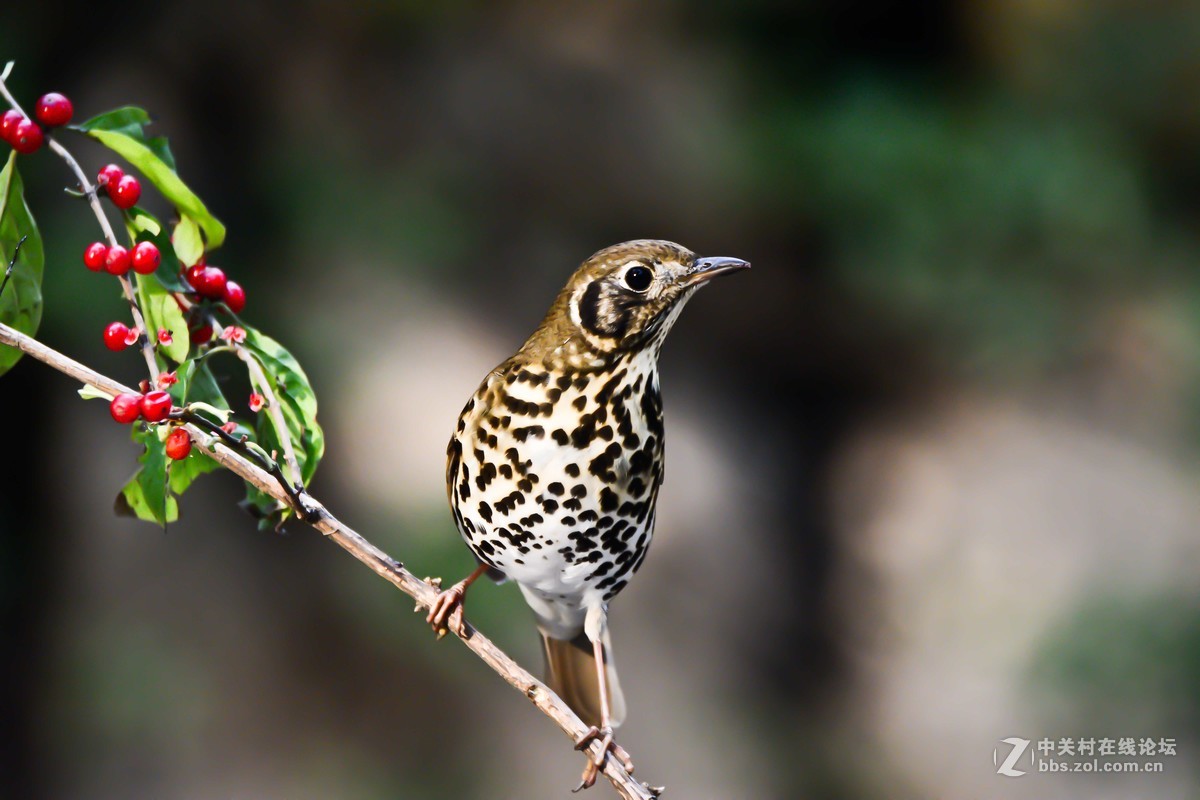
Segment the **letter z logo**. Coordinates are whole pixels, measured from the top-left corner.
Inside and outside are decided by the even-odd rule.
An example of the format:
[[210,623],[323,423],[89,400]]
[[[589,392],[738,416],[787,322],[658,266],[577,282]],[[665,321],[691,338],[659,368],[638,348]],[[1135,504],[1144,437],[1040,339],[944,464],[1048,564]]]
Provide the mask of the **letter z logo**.
[[999,753],[1000,747],[993,750],[993,763],[997,765],[997,773],[1009,777],[1018,777],[1027,773],[1023,770],[1015,769],[1016,764],[1031,744],[1031,740],[1014,737],[1002,739],[1000,743],[1011,745],[1011,750],[1001,764]]

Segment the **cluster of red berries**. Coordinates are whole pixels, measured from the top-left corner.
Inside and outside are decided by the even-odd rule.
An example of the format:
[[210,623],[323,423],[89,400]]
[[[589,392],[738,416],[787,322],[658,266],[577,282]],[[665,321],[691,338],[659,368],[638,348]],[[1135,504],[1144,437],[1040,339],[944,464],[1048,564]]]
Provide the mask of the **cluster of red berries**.
[[86,248],[83,257],[85,266],[90,270],[98,272],[103,271],[119,276],[127,274],[131,269],[140,274],[150,274],[156,271],[161,263],[161,252],[153,242],[143,241],[134,246],[132,251],[120,245],[108,246],[102,242],[94,242]]
[[140,184],[136,177],[127,174],[116,164],[108,164],[99,171],[97,178],[97,186],[104,189],[112,201],[119,209],[126,210],[131,208],[139,201],[141,194]]
[[[207,300],[223,302],[235,315],[244,310],[246,303],[246,295],[244,289],[237,283],[228,279],[224,271],[218,267],[210,266],[203,260],[183,271],[183,278],[195,291],[199,301]],[[211,341],[214,330],[209,317],[197,303],[189,320],[189,330],[192,343],[201,344]]]
[[[19,153],[30,154],[39,150],[44,141],[44,133],[40,126],[14,109],[10,109],[0,117],[0,139],[7,143]],[[35,111],[36,118],[48,128],[64,125],[70,121],[73,115],[73,107],[69,99],[59,93],[49,93],[38,99]]]
[[[114,420],[123,424],[131,424],[140,418],[148,422],[158,423],[168,418],[172,408],[172,399],[166,391],[156,390],[145,394],[125,393],[119,394],[113,398],[110,404],[110,412]],[[192,447],[191,437],[184,428],[173,428],[167,438],[165,448],[167,456],[175,460],[180,460],[188,456]]]

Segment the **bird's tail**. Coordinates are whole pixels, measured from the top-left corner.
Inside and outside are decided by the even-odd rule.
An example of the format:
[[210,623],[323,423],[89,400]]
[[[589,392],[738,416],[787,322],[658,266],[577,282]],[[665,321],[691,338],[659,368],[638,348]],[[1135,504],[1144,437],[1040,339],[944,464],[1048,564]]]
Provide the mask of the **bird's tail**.
[[[585,724],[597,726],[601,725],[601,709],[597,673],[592,644],[584,632],[569,640],[553,638],[540,629],[546,666],[545,683],[577,713]],[[622,723],[626,714],[626,706],[613,660],[611,643],[607,628],[604,629],[602,641],[606,671],[611,723],[614,728]]]

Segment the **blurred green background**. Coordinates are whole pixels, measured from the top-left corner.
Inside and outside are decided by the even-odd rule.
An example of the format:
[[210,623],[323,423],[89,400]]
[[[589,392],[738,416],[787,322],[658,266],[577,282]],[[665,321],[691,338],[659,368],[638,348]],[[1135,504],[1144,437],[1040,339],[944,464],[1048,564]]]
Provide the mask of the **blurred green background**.
[[[486,371],[521,344],[575,264],[602,246],[637,237],[672,238],[703,254],[747,257],[755,270],[700,294],[674,331],[662,362],[670,445],[654,552],[611,614],[630,713],[620,735],[644,778],[681,798],[1196,797],[1200,685],[1200,473],[1200,9],[1195,3],[1046,0],[978,2],[245,3],[218,0],[191,4],[9,3],[0,14],[0,59],[18,61],[11,85],[26,105],[50,89],[72,96],[80,119],[129,102],[151,110],[186,179],[231,230],[214,259],[248,289],[248,318],[292,347],[321,399],[329,451],[313,489],[334,511],[416,572],[456,578],[472,566],[445,510],[442,453],[457,413]],[[232,798],[565,797],[581,766],[566,740],[459,645],[434,642],[406,599],[302,526],[268,536],[235,508],[240,486],[227,474],[208,477],[182,500],[183,520],[166,534],[109,513],[137,453],[100,404],[79,402],[68,380],[26,359],[0,382],[0,796],[19,798]],[[139,359],[103,349],[101,326],[123,314],[116,290],[78,263],[96,231],[88,210],[62,193],[70,174],[45,152],[20,163],[47,245],[46,315],[39,338],[105,372],[136,381]],[[1008,737],[1175,737],[1179,750],[1157,775],[997,776],[992,751]],[[526,665],[539,666],[532,626],[514,587],[484,586],[473,595],[470,616]],[[68,134],[64,139],[93,171],[109,157]]]

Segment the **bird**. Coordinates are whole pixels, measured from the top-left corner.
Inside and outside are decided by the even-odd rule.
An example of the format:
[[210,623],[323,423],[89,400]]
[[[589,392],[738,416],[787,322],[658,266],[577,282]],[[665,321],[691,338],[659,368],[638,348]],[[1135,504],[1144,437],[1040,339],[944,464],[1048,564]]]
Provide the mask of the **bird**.
[[727,257],[699,257],[679,244],[663,240],[632,240],[599,250],[574,271],[538,327],[514,355],[492,370],[464,406],[447,449],[446,490],[456,527],[479,564],[465,579],[438,593],[426,618],[441,638],[450,623],[461,636],[466,634],[463,606],[467,589],[483,575],[516,583],[533,613],[542,642],[547,684],[591,727],[575,744],[579,751],[600,738],[599,754],[588,758],[577,791],[592,785],[611,752],[632,772],[629,754],[614,742],[613,732],[626,716],[626,704],[616,673],[607,621],[608,603],[625,588],[646,557],[653,534],[658,494],[664,478],[664,421],[657,361],[664,341],[687,301],[711,279],[750,268],[749,261]]

